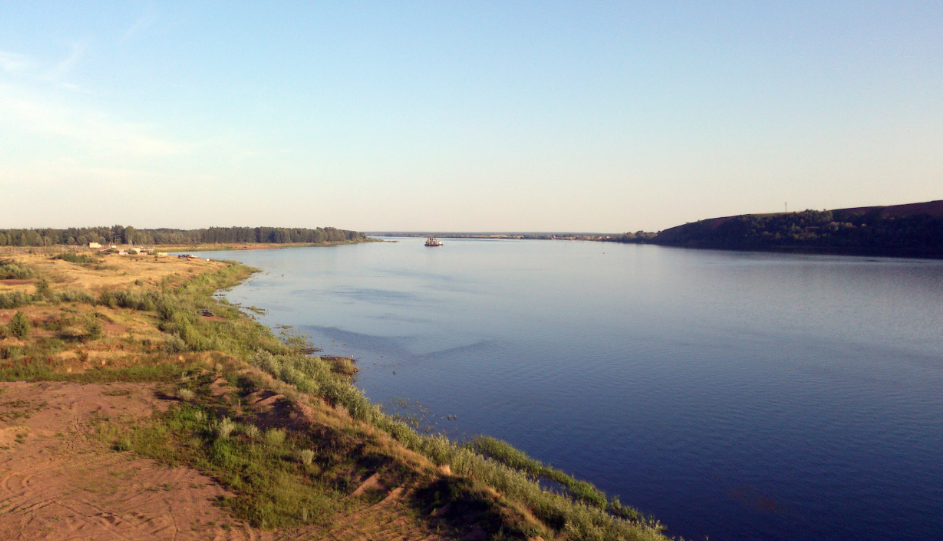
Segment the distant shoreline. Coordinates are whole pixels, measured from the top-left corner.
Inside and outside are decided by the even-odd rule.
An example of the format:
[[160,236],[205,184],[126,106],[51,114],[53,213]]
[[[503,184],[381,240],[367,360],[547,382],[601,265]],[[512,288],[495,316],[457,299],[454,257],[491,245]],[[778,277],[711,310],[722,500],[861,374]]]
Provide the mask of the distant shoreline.
[[325,247],[378,242],[383,242],[378,239],[367,238],[362,240],[315,243],[255,243],[239,244],[235,243],[219,244],[181,245],[160,245],[156,248],[163,252],[175,252],[173,253],[192,251],[196,252],[217,251],[242,251],[269,250],[289,248],[316,247]]
[[[383,241],[367,237],[359,240],[339,241],[331,241],[319,243],[223,243],[187,245],[154,245],[150,244],[146,246],[157,252],[168,253],[222,251],[245,251],[308,247],[325,247],[377,242]],[[65,252],[83,252],[96,253],[101,249],[75,245],[61,244],[56,244],[47,246],[0,246],[0,255],[5,254],[43,253],[50,254]],[[126,249],[132,247],[144,247],[145,245],[117,245],[118,249]]]

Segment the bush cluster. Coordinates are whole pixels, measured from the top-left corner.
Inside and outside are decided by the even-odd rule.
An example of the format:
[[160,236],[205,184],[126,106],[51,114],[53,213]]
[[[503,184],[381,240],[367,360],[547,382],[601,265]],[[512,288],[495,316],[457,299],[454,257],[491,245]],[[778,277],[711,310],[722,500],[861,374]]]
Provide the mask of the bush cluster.
[[86,266],[102,262],[102,260],[94,258],[86,254],[78,254],[70,252],[63,253],[52,256],[52,259],[59,260],[63,260],[77,265]]
[[16,262],[8,260],[0,260],[0,279],[16,279],[21,280],[33,278],[34,274],[33,269],[28,266],[16,263]]
[[21,291],[14,291],[12,292],[0,293],[0,309],[11,309],[30,304],[33,302],[33,296]]

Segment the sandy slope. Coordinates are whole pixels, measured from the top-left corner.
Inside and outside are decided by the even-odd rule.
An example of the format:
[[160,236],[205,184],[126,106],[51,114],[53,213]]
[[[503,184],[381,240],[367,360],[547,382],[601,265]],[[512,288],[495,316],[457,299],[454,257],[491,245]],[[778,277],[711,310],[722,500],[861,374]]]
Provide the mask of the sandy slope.
[[[382,502],[349,511],[326,529],[299,529],[271,532],[249,527],[214,505],[215,498],[228,493],[209,478],[190,468],[169,468],[127,452],[117,452],[96,436],[95,423],[100,419],[142,420],[168,404],[156,397],[152,386],[140,384],[92,384],[0,382],[0,539],[5,540],[197,540],[375,540],[438,540],[447,538],[430,532],[405,504],[403,487],[394,488]],[[378,481],[371,477],[352,496]],[[479,532],[468,532],[467,538],[479,539]]]
[[83,385],[56,383],[18,383],[0,383],[0,491],[0,539],[79,540],[170,539],[178,541],[193,539],[235,540],[271,538],[272,534],[250,528],[234,520],[212,504],[214,498],[225,493],[213,481],[191,469],[163,467],[150,460],[140,459],[129,453],[116,452],[93,436],[92,427],[96,416],[142,418],[161,406],[148,386],[127,384]]

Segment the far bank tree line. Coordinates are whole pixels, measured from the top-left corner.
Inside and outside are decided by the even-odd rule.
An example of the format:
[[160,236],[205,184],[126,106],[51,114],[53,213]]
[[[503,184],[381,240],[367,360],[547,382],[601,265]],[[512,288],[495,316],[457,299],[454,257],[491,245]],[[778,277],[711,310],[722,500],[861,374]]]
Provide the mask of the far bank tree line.
[[347,242],[366,239],[363,233],[329,227],[316,229],[263,227],[214,227],[190,230],[174,229],[136,229],[130,226],[115,225],[110,227],[75,228],[57,229],[48,228],[32,229],[12,229],[0,230],[0,246],[20,246],[87,245],[92,242],[103,244],[172,245],[227,243],[271,243],[275,244],[300,243]]
[[700,221],[664,230],[656,235],[643,233],[628,233],[608,240],[630,243],[647,243],[674,246],[712,249],[797,251],[882,256],[926,257],[943,258],[943,217],[921,214],[898,216],[885,216],[879,208],[868,212],[857,213],[809,210],[802,212],[762,215],[742,215],[725,219],[719,223],[717,219]]

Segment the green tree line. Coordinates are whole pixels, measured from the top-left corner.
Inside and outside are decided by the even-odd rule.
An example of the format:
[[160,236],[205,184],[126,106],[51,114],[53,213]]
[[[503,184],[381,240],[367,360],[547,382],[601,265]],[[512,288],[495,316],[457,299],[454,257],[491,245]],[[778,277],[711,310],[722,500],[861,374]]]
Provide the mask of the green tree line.
[[716,220],[706,220],[675,227],[661,232],[650,241],[655,244],[703,248],[746,250],[790,250],[831,253],[884,256],[927,257],[943,258],[943,217],[921,214],[898,216],[884,216],[878,208],[868,212],[856,213],[809,210],[802,212],[766,215],[745,215],[732,217],[718,224]]
[[619,235],[614,235],[599,239],[605,242],[613,242],[633,244],[639,244],[650,243],[656,235],[655,233],[642,231],[628,232]]
[[357,241],[367,237],[362,233],[330,227],[310,229],[302,228],[253,227],[214,227],[190,230],[174,229],[136,229],[131,226],[116,225],[109,227],[70,228],[9,229],[0,230],[0,246],[23,246],[86,245],[91,242],[103,244],[135,244],[142,245],[234,243],[313,243]]

